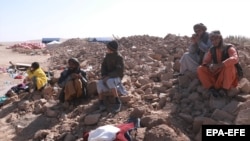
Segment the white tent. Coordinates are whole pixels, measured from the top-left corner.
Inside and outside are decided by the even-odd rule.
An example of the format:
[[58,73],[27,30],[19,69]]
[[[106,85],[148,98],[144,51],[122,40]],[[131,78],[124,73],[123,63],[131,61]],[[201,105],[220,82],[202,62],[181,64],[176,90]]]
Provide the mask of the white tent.
[[53,41],[48,43],[47,45],[58,44],[62,43],[58,41],[53,40],[55,41]]

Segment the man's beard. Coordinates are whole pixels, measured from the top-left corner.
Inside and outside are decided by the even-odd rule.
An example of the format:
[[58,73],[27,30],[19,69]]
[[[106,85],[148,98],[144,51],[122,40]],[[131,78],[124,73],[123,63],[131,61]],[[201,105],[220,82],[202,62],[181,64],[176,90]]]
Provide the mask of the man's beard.
[[77,68],[69,68],[68,70],[70,73],[75,72],[76,72]]
[[222,45],[222,40],[221,40],[218,45],[219,46],[214,46],[217,48],[221,47]]

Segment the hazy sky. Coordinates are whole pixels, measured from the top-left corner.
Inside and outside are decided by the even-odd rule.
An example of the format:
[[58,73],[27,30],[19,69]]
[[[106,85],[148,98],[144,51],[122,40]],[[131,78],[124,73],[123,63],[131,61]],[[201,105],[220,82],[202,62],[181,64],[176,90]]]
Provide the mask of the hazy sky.
[[223,36],[234,35],[238,35],[250,37],[250,22],[249,18],[250,10],[248,0],[0,0],[0,41],[23,41],[27,40],[40,39],[44,37],[74,38],[78,37],[82,38],[87,37],[110,37],[114,35],[119,37],[123,37],[135,35],[146,35],[163,37],[170,33],[178,35],[185,35],[190,36],[193,32],[192,28],[194,24],[202,22],[207,26],[209,32],[210,31],[220,29]]

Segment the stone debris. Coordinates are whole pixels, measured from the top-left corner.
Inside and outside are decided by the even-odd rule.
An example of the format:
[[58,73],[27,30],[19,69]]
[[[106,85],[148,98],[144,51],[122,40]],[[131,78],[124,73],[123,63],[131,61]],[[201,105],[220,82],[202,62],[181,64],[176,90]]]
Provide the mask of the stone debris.
[[[119,51],[124,56],[125,66],[125,75],[123,83],[129,94],[121,97],[123,105],[120,113],[113,114],[108,111],[99,113],[96,86],[96,80],[100,79],[100,65],[106,51],[106,44],[95,42],[89,42],[84,39],[70,39],[60,44],[55,44],[47,46],[44,52],[49,53],[51,56],[48,61],[50,63],[48,70],[54,71],[53,86],[47,86],[44,91],[33,95],[32,99],[27,99],[27,97],[20,96],[8,104],[4,105],[0,110],[2,121],[0,125],[17,126],[18,135],[13,132],[13,139],[22,136],[22,140],[66,140],[64,141],[82,140],[82,135],[84,131],[89,131],[99,126],[109,124],[118,124],[123,123],[130,117],[141,118],[141,126],[134,137],[136,141],[154,141],[176,140],[189,141],[193,140],[197,141],[201,141],[201,125],[206,124],[250,124],[249,118],[250,114],[249,106],[250,100],[250,84],[249,80],[250,76],[246,72],[249,70],[250,60],[248,49],[243,46],[237,46],[240,56],[240,60],[245,74],[238,87],[229,91],[228,96],[218,98],[208,95],[208,93],[201,85],[196,75],[191,73],[176,77],[173,75],[179,71],[179,65],[178,61],[187,48],[190,43],[190,38],[186,36],[178,36],[169,34],[163,38],[148,36],[149,35],[125,37],[117,40],[120,46]],[[79,105],[75,106],[67,103],[61,104],[58,101],[58,95],[61,89],[57,86],[56,82],[60,73],[67,66],[67,60],[71,57],[77,57],[81,63],[81,67],[86,70],[90,81],[88,86],[90,98],[82,101]],[[25,116],[29,114],[36,115],[36,118],[32,118],[32,124],[27,122]],[[113,99],[107,95],[107,99],[112,105]],[[5,113],[8,108],[10,113]]]

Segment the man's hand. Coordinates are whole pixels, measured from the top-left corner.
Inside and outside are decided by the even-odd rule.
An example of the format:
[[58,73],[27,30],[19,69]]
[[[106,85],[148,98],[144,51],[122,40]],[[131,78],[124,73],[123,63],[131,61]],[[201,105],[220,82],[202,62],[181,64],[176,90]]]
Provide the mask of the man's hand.
[[223,67],[225,65],[222,63],[218,63],[220,64],[211,64],[209,67],[210,71],[213,72],[214,72]]
[[199,36],[197,34],[193,34],[191,40],[193,44],[199,43],[198,42],[199,40]]

